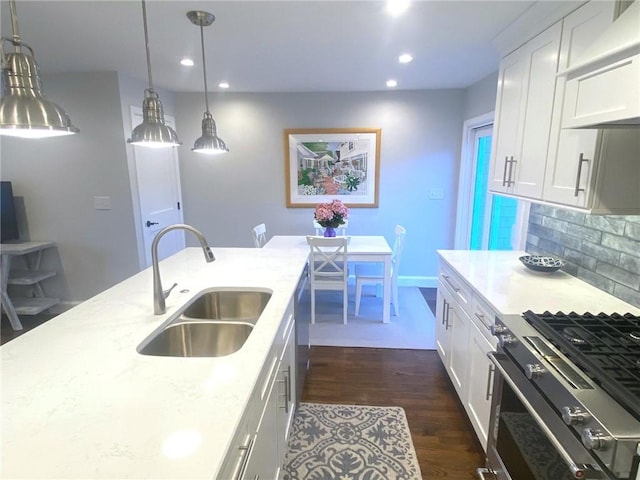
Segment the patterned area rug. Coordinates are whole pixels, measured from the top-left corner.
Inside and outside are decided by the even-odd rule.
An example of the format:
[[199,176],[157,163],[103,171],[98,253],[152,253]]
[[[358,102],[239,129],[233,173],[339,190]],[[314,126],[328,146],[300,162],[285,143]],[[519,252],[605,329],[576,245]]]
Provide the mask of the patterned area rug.
[[378,407],[351,405],[338,405],[301,403],[295,416],[289,441],[289,448],[285,460],[283,480],[421,480],[421,474],[412,442],[404,410],[399,407]]

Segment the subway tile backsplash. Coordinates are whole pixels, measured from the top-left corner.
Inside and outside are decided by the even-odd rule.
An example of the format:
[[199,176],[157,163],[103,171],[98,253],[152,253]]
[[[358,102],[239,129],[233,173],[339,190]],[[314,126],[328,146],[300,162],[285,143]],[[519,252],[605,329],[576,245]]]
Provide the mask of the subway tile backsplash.
[[568,264],[562,269],[570,274],[635,306],[640,307],[640,216],[628,216],[612,215],[596,216],[544,205],[532,204],[529,219],[526,250],[530,254],[551,255],[564,259]]

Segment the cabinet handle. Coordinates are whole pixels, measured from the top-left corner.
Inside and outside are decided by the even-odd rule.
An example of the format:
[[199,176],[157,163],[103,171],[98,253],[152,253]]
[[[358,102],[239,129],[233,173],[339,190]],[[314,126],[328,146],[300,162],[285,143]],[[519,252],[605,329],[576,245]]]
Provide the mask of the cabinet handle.
[[485,400],[489,400],[492,394],[492,388],[493,380],[495,369],[494,365],[489,365],[487,380],[487,383]]
[[508,156],[505,156],[504,167],[503,175],[502,186],[505,186],[507,182],[506,180],[507,172],[508,160]]
[[444,325],[445,323],[445,313],[448,307],[448,303],[446,299],[443,299],[443,303],[442,318],[441,324]]
[[442,275],[443,277],[446,281],[453,289],[457,294],[460,290],[460,288],[456,286],[455,285],[451,280],[451,277],[447,275],[443,274]]
[[253,446],[254,439],[249,433],[245,438],[243,445],[239,446],[238,449],[240,452],[240,457],[236,466],[233,476],[233,480],[239,480],[243,477],[246,466],[248,462],[249,455]]
[[475,311],[475,315],[486,329],[489,330],[490,330],[490,325],[487,325],[484,320],[485,316],[476,312]]
[[582,166],[584,162],[588,162],[590,160],[584,158],[583,153],[580,153],[579,158],[575,188],[574,193],[574,197],[578,197],[580,191],[585,191],[585,189],[580,188],[580,182],[582,170]]
[[484,474],[491,475],[492,479],[496,479],[495,472],[487,468],[478,468],[476,471],[479,480],[489,480]]
[[445,330],[448,330],[450,326],[449,321],[449,314],[452,309],[451,304],[447,303],[446,308],[445,328]]
[[514,159],[512,155],[511,157],[508,163],[509,163],[509,171],[507,183],[507,187],[509,187],[513,184],[516,183],[514,182],[516,181],[512,180],[513,166],[514,163],[518,163]]

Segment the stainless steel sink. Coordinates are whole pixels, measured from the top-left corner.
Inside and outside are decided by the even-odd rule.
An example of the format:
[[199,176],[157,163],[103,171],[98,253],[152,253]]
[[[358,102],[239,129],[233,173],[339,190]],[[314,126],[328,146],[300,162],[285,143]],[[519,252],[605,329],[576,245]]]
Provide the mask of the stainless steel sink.
[[210,290],[202,293],[197,297],[167,325],[155,331],[144,340],[137,349],[140,354],[155,356],[194,357],[218,357],[231,354],[242,348],[271,297],[271,292],[240,290]]
[[266,306],[271,296],[270,292],[256,291],[216,290],[211,290],[203,293],[185,309],[182,315],[185,318],[190,318],[229,321],[242,321],[254,324]]
[[171,324],[153,337],[150,342],[140,349],[139,353],[146,355],[184,357],[218,357],[228,355],[237,351],[242,347],[253,329],[253,324],[241,322],[198,322],[181,323]]

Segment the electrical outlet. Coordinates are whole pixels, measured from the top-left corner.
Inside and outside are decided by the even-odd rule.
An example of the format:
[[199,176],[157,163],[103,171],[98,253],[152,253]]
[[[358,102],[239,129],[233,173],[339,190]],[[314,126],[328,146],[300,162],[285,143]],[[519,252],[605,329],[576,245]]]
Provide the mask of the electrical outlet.
[[440,200],[444,198],[444,192],[442,188],[433,188],[429,190],[429,199]]
[[107,196],[94,196],[94,209],[97,210],[111,210],[112,208],[111,201],[111,197]]

